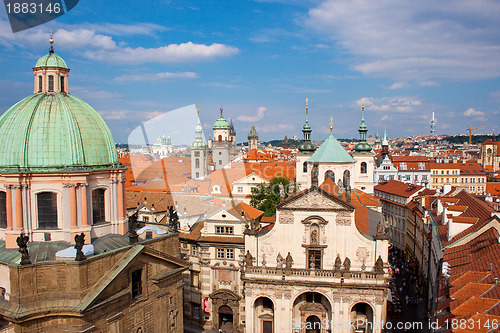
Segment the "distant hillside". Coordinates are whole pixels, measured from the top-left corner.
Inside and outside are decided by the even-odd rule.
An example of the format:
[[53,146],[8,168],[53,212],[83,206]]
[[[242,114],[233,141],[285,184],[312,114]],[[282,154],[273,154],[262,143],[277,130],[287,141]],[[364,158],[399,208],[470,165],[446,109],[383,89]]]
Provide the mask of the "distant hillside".
[[[443,140],[450,142],[448,143],[458,144],[462,144],[469,141],[469,136],[467,135],[460,135],[458,136],[448,136],[443,138]],[[494,139],[492,135],[473,135],[471,139],[472,144],[478,144],[482,143],[488,139]]]

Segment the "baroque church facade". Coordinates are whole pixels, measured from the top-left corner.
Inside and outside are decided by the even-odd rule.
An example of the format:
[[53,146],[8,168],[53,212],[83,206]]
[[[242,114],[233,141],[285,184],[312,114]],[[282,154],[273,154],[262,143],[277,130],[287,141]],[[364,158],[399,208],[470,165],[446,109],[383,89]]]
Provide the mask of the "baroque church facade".
[[[356,329],[363,329],[367,332],[383,332],[375,323],[385,322],[389,278],[388,267],[388,241],[381,232],[374,238],[361,233],[357,228],[354,216],[354,207],[319,187],[314,180],[311,187],[289,198],[278,205],[275,225],[270,229],[251,228],[245,232],[245,263],[242,272],[245,300],[245,332],[319,332],[352,332],[352,323],[356,323]],[[318,173],[316,164],[311,171],[313,175]]]

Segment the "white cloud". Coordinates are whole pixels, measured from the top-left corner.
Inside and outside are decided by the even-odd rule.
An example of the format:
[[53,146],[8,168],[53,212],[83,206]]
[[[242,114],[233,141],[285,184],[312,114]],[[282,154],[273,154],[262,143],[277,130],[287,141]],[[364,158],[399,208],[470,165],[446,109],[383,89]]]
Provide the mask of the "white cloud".
[[408,83],[403,81],[398,81],[400,82],[396,82],[389,87],[389,89],[393,90],[400,89],[408,87]]
[[310,10],[306,21],[307,25],[332,38],[336,44],[354,56],[352,66],[356,70],[368,76],[379,77],[387,77],[400,81],[427,81],[431,79],[480,79],[500,76],[500,63],[498,59],[500,30],[495,13],[500,12],[500,2],[493,0],[478,0],[472,2],[468,0],[445,0],[441,1],[425,0],[412,2],[397,0],[368,1],[364,0],[324,0],[316,7]]
[[83,54],[88,58],[100,61],[109,62],[132,63],[179,63],[183,62],[211,60],[218,57],[232,56],[240,52],[237,48],[221,44],[215,43],[208,45],[189,42],[178,44],[171,44],[156,48],[144,48],[116,47],[109,49],[104,48],[93,51],[87,51]]
[[266,108],[262,106],[257,109],[257,114],[254,116],[242,115],[237,117],[238,122],[239,121],[248,122],[252,122],[254,123],[260,120],[264,117],[264,112],[265,114]]
[[[411,97],[390,97],[376,98],[368,97],[364,99],[365,110],[368,112],[373,111],[377,111],[397,113],[411,113],[416,111],[422,105],[421,101],[415,98]],[[361,105],[362,100],[361,99],[356,102],[357,105]]]
[[114,80],[119,82],[128,81],[156,81],[160,80],[181,79],[189,79],[198,78],[197,74],[193,72],[181,72],[177,73],[167,72],[160,73],[144,73],[140,74],[122,75],[115,78]]
[[474,109],[474,108],[470,108],[464,112],[463,115],[466,117],[472,117],[477,118],[480,120],[485,120],[485,116],[484,112],[477,110]]
[[288,130],[293,130],[295,126],[288,124],[281,123],[283,124],[279,124],[271,125],[273,124],[263,126],[259,126],[259,131],[262,132],[274,132]]
[[[87,58],[99,61],[115,63],[177,63],[207,61],[220,57],[232,56],[239,53],[239,48],[217,43],[208,45],[189,42],[177,44],[171,44],[155,48],[131,47],[116,42],[112,36],[99,33],[99,30],[112,35],[139,34],[153,34],[166,28],[152,24],[133,25],[129,27],[111,24],[105,24],[96,26],[89,26],[94,28],[86,28],[67,26],[57,29],[54,34],[54,46],[56,50],[60,49],[80,52],[81,48],[85,50],[83,54]],[[0,20],[0,45],[11,47],[15,46],[26,47],[26,45],[37,46],[47,45],[48,35],[46,31],[41,29],[31,29],[27,32],[13,34],[6,31],[10,30],[6,21]]]

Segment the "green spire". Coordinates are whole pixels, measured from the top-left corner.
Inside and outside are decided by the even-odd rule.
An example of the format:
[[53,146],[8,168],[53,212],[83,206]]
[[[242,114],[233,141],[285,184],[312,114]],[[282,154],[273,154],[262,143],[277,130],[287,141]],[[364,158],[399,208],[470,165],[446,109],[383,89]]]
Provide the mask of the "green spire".
[[303,134],[303,139],[301,143],[298,147],[298,148],[300,152],[305,154],[314,152],[316,148],[311,142],[311,136],[310,136],[312,131],[308,121],[308,98],[306,98],[306,120],[302,130]]
[[358,130],[360,137],[359,141],[355,146],[354,148],[355,152],[362,153],[366,153],[371,152],[372,148],[367,142],[366,135],[367,131],[367,127],[364,121],[364,100],[362,103],[362,120]]
[[192,146],[192,149],[202,149],[206,148],[206,145],[204,141],[203,140],[203,130],[200,122],[199,113],[199,106],[198,104],[197,115],[197,124],[195,128],[195,140]]

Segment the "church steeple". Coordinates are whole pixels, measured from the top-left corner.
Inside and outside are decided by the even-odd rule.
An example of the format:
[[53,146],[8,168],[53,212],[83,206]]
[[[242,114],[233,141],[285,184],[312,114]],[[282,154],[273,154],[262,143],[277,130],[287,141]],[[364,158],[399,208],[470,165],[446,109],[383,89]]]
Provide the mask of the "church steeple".
[[358,129],[359,135],[359,142],[355,145],[354,150],[359,153],[364,153],[371,152],[372,148],[367,142],[367,127],[364,121],[364,100],[362,103],[362,116],[361,123]]
[[303,134],[303,139],[301,143],[298,148],[301,153],[306,153],[304,154],[310,153],[310,154],[314,153],[315,149],[316,149],[315,145],[311,143],[311,132],[312,132],[308,119],[308,98],[306,98],[306,118],[305,123],[302,130]]

